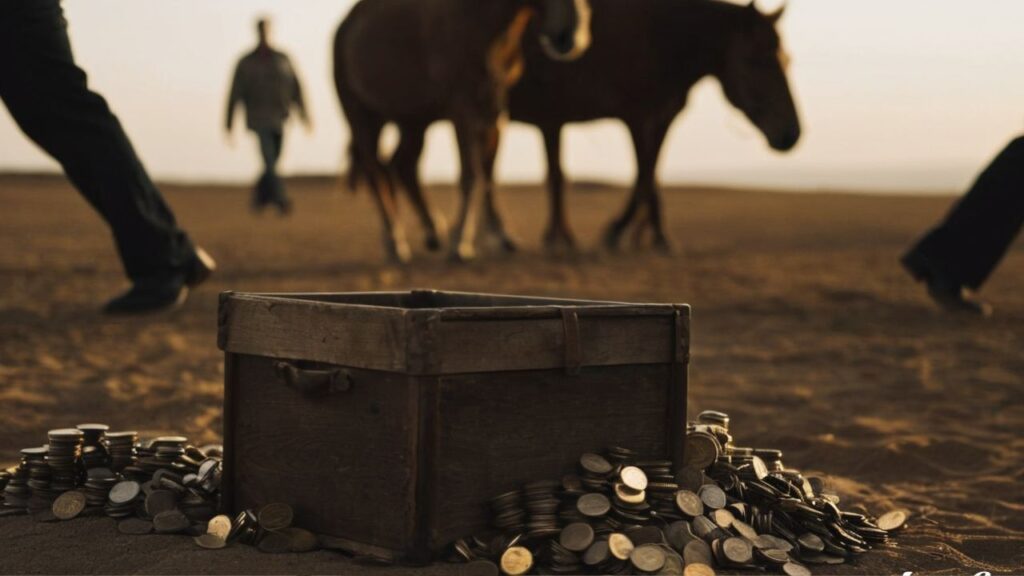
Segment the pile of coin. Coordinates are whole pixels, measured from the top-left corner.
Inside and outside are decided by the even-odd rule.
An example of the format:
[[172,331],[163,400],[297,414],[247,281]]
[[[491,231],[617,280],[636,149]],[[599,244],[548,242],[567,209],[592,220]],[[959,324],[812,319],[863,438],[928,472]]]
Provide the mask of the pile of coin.
[[[105,424],[84,424],[73,428],[53,430],[48,433],[49,445],[21,450],[21,462],[17,467],[0,472],[0,493],[3,499],[0,515],[32,514],[41,520],[70,520],[79,516],[104,515],[118,520],[118,530],[125,534],[186,534],[192,536],[199,547],[216,550],[235,542],[252,545],[266,552],[306,552],[318,548],[318,539],[314,534],[292,525],[293,510],[285,504],[270,504],[257,511],[245,510],[232,519],[219,514],[223,450],[218,444],[195,448],[183,436],[166,436],[141,441],[136,431],[111,431]],[[507,528],[518,529],[522,525],[514,523]],[[526,517],[522,510],[518,520]]]
[[793,576],[810,575],[809,565],[840,564],[888,540],[890,532],[901,529],[907,517],[904,511],[894,511],[875,519],[864,510],[841,511],[838,496],[828,491],[822,479],[805,476],[783,464],[781,450],[736,447],[729,432],[729,415],[709,410],[688,426],[684,461],[678,469],[668,460],[644,459],[626,448],[610,447],[604,454],[584,453],[578,461],[579,473],[563,477],[560,482],[536,481],[491,500],[494,532],[454,542],[454,559],[466,562],[471,574],[522,574],[531,570],[555,574],[583,573],[604,574],[684,574],[688,576],[714,576],[716,568],[731,571],[747,569],[769,570]]

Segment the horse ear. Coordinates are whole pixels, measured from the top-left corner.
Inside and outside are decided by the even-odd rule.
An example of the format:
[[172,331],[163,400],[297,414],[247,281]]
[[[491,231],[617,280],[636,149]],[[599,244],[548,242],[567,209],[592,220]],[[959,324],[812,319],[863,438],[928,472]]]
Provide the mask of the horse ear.
[[768,20],[774,24],[776,24],[781,18],[785,12],[787,4],[782,4],[777,10],[771,13],[765,15]]

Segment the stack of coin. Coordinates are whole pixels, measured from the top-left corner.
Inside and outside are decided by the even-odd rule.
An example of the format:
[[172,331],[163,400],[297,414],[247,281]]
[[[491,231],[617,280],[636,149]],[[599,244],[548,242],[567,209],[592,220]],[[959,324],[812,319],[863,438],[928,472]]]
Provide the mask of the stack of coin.
[[85,495],[86,499],[86,504],[88,508],[98,508],[103,507],[106,503],[111,490],[119,481],[117,475],[107,468],[91,468],[87,470],[85,482],[82,491]]
[[110,460],[110,469],[115,472],[119,473],[127,467],[131,466],[135,463],[134,446],[137,439],[137,432],[131,431],[109,432],[104,432],[104,441]]
[[178,459],[186,453],[187,438],[182,436],[164,436],[154,439],[150,445],[150,449],[154,452],[154,457],[168,467],[173,466]]
[[22,449],[21,453],[22,457],[22,466],[27,470],[28,476],[27,485],[31,490],[33,495],[44,498],[52,497],[51,483],[52,475],[51,470],[46,460],[49,447],[43,446],[44,447]]
[[526,528],[526,520],[527,514],[523,507],[521,490],[513,490],[491,499],[490,506],[492,513],[492,525],[499,530],[508,533],[523,532]]
[[102,441],[105,433],[110,429],[106,424],[81,424],[75,427],[83,432],[83,442],[82,461],[86,469],[93,468],[104,468],[110,465],[109,458],[107,451]]
[[3,491],[3,505],[4,509],[11,509],[22,510],[26,509],[32,494],[32,489],[28,486],[29,476],[29,472],[24,451],[22,451],[22,457],[20,465],[9,471],[10,477]]
[[74,428],[62,429],[52,430],[48,433],[49,443],[46,459],[50,469],[50,489],[57,494],[74,489],[78,483],[84,432]]
[[[580,556],[562,545],[558,539],[552,539],[547,541],[547,546],[543,548],[541,558],[544,562],[547,569],[554,574],[576,574],[580,573],[582,569]],[[591,531],[591,543],[593,535]]]
[[561,483],[556,481],[538,481],[524,485],[523,492],[528,518],[526,526],[528,538],[534,539],[550,537],[559,533],[558,520],[558,509],[561,501],[556,497],[556,490],[561,487]]
[[137,508],[136,504],[141,501],[142,492],[139,483],[129,480],[116,483],[111,489],[103,512],[109,517],[119,519],[135,515]]
[[7,484],[13,476],[13,469],[9,469],[7,470],[0,470],[0,493],[4,490]]

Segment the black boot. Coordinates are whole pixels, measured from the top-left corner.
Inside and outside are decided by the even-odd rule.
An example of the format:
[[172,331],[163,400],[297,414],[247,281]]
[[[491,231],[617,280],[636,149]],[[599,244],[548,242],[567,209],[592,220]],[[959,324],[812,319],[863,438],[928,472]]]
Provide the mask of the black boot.
[[986,317],[992,315],[992,307],[987,303],[973,297],[968,290],[943,267],[915,251],[910,251],[901,260],[902,265],[915,279],[926,283],[929,296],[947,311],[971,314]]
[[197,286],[206,280],[216,268],[216,262],[202,249],[197,247],[192,261],[183,269],[172,270],[144,278],[137,279],[129,291],[109,301],[103,308],[104,313],[112,315],[124,315],[141,314],[177,308],[184,303],[188,296],[189,288]]

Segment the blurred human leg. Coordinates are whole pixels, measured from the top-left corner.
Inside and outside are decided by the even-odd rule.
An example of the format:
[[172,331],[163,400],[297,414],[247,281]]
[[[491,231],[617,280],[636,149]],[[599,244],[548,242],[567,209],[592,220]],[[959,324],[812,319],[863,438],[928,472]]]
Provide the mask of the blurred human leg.
[[182,300],[188,285],[202,281],[212,268],[212,261],[197,252],[146,172],[116,117],[112,114],[104,98],[89,89],[85,72],[75,64],[66,29],[67,24],[58,0],[5,0],[0,6],[0,96],[23,132],[60,163],[69,179],[110,226],[127,275],[135,285],[132,291],[107,305],[110,312],[137,312],[170,306]]
[[1013,140],[980,175],[971,188],[949,213],[944,221],[920,240],[903,258],[903,263],[914,276],[929,283],[930,292],[941,302],[944,297],[952,297],[953,307],[959,307],[961,288],[979,289],[1001,260],[1024,224],[1024,137]]

